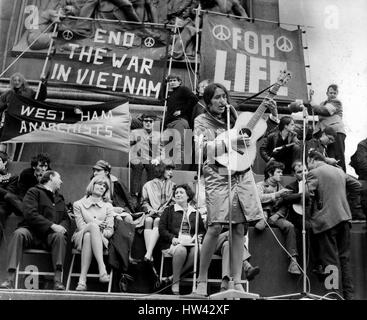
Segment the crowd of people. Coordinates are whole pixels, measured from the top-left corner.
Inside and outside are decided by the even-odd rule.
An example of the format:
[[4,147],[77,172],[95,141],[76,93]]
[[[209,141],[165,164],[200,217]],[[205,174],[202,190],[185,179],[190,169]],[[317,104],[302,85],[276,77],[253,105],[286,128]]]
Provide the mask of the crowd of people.
[[[50,167],[51,160],[47,154],[39,154],[31,160],[30,166],[17,175],[8,172],[7,166],[9,158],[5,151],[0,151],[0,239],[2,239],[6,221],[11,212],[24,218],[14,233],[8,246],[8,276],[0,288],[14,288],[15,272],[25,248],[40,247],[51,251],[55,274],[54,290],[65,290],[62,279],[68,240],[81,254],[81,271],[76,291],[87,291],[87,275],[93,256],[97,262],[100,276],[99,281],[103,283],[111,281],[102,255],[108,251],[108,263],[119,273],[122,291],[128,290],[128,266],[140,262],[131,256],[135,232],[143,233],[145,248],[143,262],[154,269],[153,252],[157,249],[172,257],[172,294],[180,294],[180,278],[193,267],[195,253],[199,256],[199,268],[196,295],[207,296],[208,271],[214,253],[222,255],[222,279],[221,290],[227,290],[232,278],[235,290],[244,291],[241,281],[243,274],[249,281],[259,274],[260,268],[249,263],[250,255],[244,241],[249,226],[253,226],[259,233],[270,227],[279,228],[285,239],[285,250],[289,258],[288,272],[294,276],[301,276],[297,238],[301,234],[303,214],[315,254],[314,269],[324,277],[326,266],[333,265],[340,267],[343,298],[353,299],[353,284],[350,265],[350,221],[355,217],[366,219],[366,140],[360,142],[351,163],[359,176],[359,180],[346,173],[344,150],[345,132],[342,118],[343,112],[342,103],[337,99],[338,87],[333,84],[328,87],[326,100],[319,104],[312,101],[304,106],[320,116],[316,128],[304,137],[296,129],[295,122],[290,114],[279,118],[275,101],[269,98],[264,101],[270,112],[258,155],[265,161],[264,180],[256,184],[250,166],[240,171],[232,170],[230,161],[225,165],[217,160],[228,153],[230,148],[241,154],[246,153],[251,144],[250,136],[239,132],[224,139],[217,139],[221,134],[235,127],[238,113],[231,103],[228,91],[222,84],[205,81],[197,96],[183,85],[179,76],[171,75],[167,80],[168,89],[167,108],[163,120],[165,129],[176,130],[182,142],[185,130],[194,130],[195,152],[201,151],[203,156],[201,166],[202,176],[197,177],[196,191],[186,184],[176,185],[172,180],[174,169],[183,169],[185,163],[164,157],[161,133],[153,128],[158,116],[147,111],[137,119],[137,127],[131,131],[131,186],[119,181],[111,172],[113,167],[105,160],[99,160],[92,168],[92,174],[83,197],[68,207],[59,190],[62,182],[60,174]],[[22,94],[34,98],[23,77],[18,74],[12,79],[12,88],[0,97],[2,111],[7,110],[10,94]],[[294,174],[294,181],[285,187],[281,183],[283,174]],[[185,150],[181,142],[177,147],[181,160],[185,159]],[[233,238],[229,240],[228,223],[231,216]],[[301,207],[303,191],[306,199],[306,208]],[[146,182],[142,184],[143,170],[146,170]],[[301,161],[303,151],[306,155],[306,164]],[[229,254],[229,243],[232,243],[233,256]],[[293,107],[301,107],[299,102],[294,102]]]

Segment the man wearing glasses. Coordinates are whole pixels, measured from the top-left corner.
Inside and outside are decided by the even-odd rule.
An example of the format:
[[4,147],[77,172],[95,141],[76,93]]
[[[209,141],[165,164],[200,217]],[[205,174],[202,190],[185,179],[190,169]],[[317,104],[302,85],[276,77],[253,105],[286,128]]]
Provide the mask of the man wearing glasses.
[[130,145],[131,147],[130,154],[131,176],[131,194],[139,198],[141,194],[142,186],[142,175],[145,168],[147,176],[147,181],[151,180],[155,178],[154,173],[155,173],[154,168],[160,161],[161,149],[160,132],[156,130],[153,130],[154,122],[158,117],[152,112],[148,112],[141,115],[140,119],[143,124],[143,128],[139,129],[135,129],[131,131]]

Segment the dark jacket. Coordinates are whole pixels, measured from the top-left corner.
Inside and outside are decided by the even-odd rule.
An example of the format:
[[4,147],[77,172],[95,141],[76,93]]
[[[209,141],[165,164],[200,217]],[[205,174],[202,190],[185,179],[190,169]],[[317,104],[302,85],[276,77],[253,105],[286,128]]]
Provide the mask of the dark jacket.
[[[10,101],[12,96],[16,94],[20,95],[27,98],[34,99],[36,95],[36,93],[32,88],[28,87],[28,88],[23,87],[18,90],[10,89],[3,93],[0,97],[0,112],[2,112],[6,110],[9,106]],[[38,96],[37,100],[42,101],[46,99],[47,95],[47,86],[45,82],[42,82],[41,84],[39,96]]]
[[136,208],[135,207],[134,202],[127,188],[124,183],[120,183],[119,181],[114,181],[113,184],[114,188],[112,198],[112,203],[114,207],[121,207],[125,209],[127,211],[131,213],[134,213]]
[[[181,85],[179,87],[168,93],[167,102],[167,111],[165,119],[165,126],[170,123],[180,118],[185,118],[190,125],[194,106],[197,104],[198,100],[197,96],[187,87]],[[181,114],[177,116],[172,115],[177,111],[181,111]]]
[[355,170],[359,177],[359,180],[367,180],[367,138],[363,140],[358,144],[356,152],[352,155],[350,164]]
[[[171,244],[174,237],[178,237],[180,229],[183,216],[183,210],[175,211],[175,205],[171,205],[165,209],[160,219],[159,225],[160,245],[162,250],[169,248]],[[192,237],[195,233],[196,211],[192,211],[189,216],[190,233]],[[205,234],[205,229],[203,221],[201,216],[199,213],[199,230],[198,234]]]
[[[277,158],[278,157],[273,154],[273,149],[281,145],[280,143],[281,139],[280,133],[279,130],[277,130],[266,137],[260,147],[260,154],[266,163],[267,162],[269,161],[271,157],[274,157],[278,162]],[[299,140],[295,134],[293,135],[289,134],[287,140],[287,144],[294,143],[298,145],[300,144]]]
[[108,255],[108,264],[115,269],[123,272],[127,272],[129,265],[129,256],[134,239],[135,229],[135,225],[124,221],[115,219],[114,228],[114,232],[112,236],[109,240]]
[[14,176],[9,173],[0,176],[0,201],[2,201],[4,200],[4,196],[9,192],[13,193],[13,194],[17,192],[17,188],[18,176],[16,175]]
[[308,189],[310,194],[310,198],[312,202],[311,216],[310,220],[314,234],[317,234],[329,230],[342,222],[351,220],[351,213],[347,198],[346,190],[353,195],[360,193],[360,184],[357,180],[353,179],[342,170],[333,166],[323,163],[322,163],[310,171],[307,176],[308,184]]
[[35,186],[38,184],[38,180],[34,174],[34,169],[32,168],[28,168],[23,170],[20,174],[18,182],[18,189],[17,193],[21,199],[23,199],[25,195],[30,188]]
[[23,208],[24,220],[20,225],[27,227],[39,237],[44,238],[52,231],[51,226],[53,224],[59,224],[66,228],[68,232],[70,228],[70,220],[67,213],[64,199],[62,195],[57,193],[55,194],[48,190],[42,185],[38,185],[28,190],[23,200]]

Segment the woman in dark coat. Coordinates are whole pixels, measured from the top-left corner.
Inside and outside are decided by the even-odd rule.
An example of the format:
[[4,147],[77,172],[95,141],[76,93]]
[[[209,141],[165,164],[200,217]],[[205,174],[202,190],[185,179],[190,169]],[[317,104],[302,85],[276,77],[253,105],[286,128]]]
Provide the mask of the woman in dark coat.
[[[159,230],[161,245],[161,249],[172,256],[173,283],[172,288],[173,294],[179,294],[179,281],[181,274],[183,274],[193,266],[195,250],[195,237],[197,233],[200,240],[200,243],[205,230],[203,221],[200,215],[193,206],[188,203],[193,199],[194,194],[190,187],[186,184],[176,186],[174,193],[175,204],[166,208],[161,217],[159,225]],[[196,229],[196,214],[199,214],[199,219],[198,232]]]

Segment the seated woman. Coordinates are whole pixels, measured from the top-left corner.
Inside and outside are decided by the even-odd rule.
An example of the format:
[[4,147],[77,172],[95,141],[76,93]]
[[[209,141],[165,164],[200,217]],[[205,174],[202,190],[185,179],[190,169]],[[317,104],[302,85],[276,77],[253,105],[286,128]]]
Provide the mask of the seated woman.
[[172,203],[173,191],[175,184],[171,179],[173,175],[174,164],[170,163],[164,163],[162,162],[156,166],[156,178],[145,183],[142,190],[142,208],[146,214],[142,218],[140,223],[136,225],[137,228],[144,225],[144,237],[146,249],[144,260],[152,265],[153,263],[153,251],[159,238],[159,229],[158,231],[160,217],[166,208]]
[[103,260],[103,249],[108,247],[108,239],[112,236],[114,231],[113,208],[111,204],[107,201],[106,196],[109,190],[109,182],[107,178],[101,175],[93,178],[88,185],[86,191],[86,195],[81,199],[75,202],[73,206],[77,228],[77,231],[73,234],[72,239],[76,249],[81,250],[81,273],[76,291],[84,291],[87,289],[86,282],[86,278],[93,255],[97,260],[100,276],[99,281],[105,283],[110,281],[109,275],[107,274],[106,267]]
[[[190,187],[186,184],[175,186],[174,195],[175,204],[165,209],[165,210],[161,217],[159,225],[159,229],[161,249],[172,256],[173,281],[172,290],[173,294],[179,294],[179,281],[181,274],[183,274],[193,266],[194,262],[195,247],[196,223],[196,210],[189,203],[193,198],[194,194]],[[204,225],[200,213],[199,213],[198,237],[200,243],[205,230]]]

